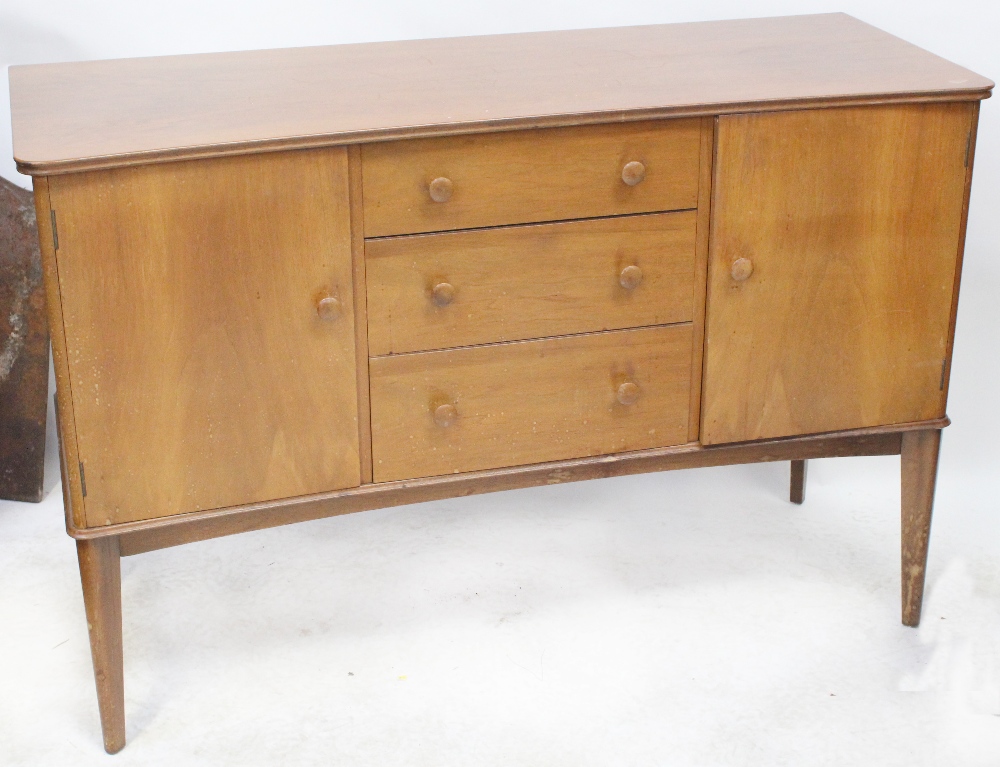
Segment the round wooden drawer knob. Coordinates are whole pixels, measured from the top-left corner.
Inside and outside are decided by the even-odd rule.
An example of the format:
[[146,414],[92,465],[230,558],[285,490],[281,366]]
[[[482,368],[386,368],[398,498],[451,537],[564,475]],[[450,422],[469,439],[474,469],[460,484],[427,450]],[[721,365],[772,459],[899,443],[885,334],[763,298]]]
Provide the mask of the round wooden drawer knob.
[[646,169],[643,163],[636,161],[630,161],[623,168],[621,176],[624,183],[630,186],[634,186],[642,182],[645,176]]
[[752,261],[750,259],[741,257],[734,261],[731,268],[731,275],[733,280],[738,281],[744,281],[752,275],[754,268]]
[[622,288],[629,290],[633,290],[639,286],[644,278],[641,269],[635,265],[631,265],[624,268],[620,273],[619,282]]
[[318,315],[321,319],[329,321],[335,319],[341,315],[341,303],[338,298],[331,296],[327,296],[318,301],[316,309]]
[[438,177],[429,183],[429,192],[430,196],[434,202],[442,203],[446,202],[452,197],[453,189],[453,185],[451,180],[445,177]]
[[434,409],[434,420],[437,425],[445,428],[451,426],[457,419],[458,414],[455,405],[451,404],[443,404]]
[[617,394],[617,399],[620,404],[627,406],[631,405],[637,402],[640,396],[640,390],[637,384],[630,382],[625,382],[618,387]]
[[432,299],[435,305],[442,307],[449,305],[453,301],[455,290],[453,286],[447,282],[442,282],[435,285],[432,290]]

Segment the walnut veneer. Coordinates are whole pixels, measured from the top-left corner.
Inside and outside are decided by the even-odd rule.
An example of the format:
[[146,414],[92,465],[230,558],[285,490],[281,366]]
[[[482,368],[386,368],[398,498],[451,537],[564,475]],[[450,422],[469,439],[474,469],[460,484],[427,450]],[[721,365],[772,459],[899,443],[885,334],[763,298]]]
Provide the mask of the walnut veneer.
[[77,539],[106,750],[125,746],[119,557],[262,527],[436,498],[650,471],[761,461],[792,461],[790,500],[803,502],[807,458],[850,455],[902,455],[903,623],[919,622],[940,431],[943,426],[979,106],[993,83],[842,14],[816,16],[19,67],[10,70],[16,160],[34,178],[56,373],[67,530]]

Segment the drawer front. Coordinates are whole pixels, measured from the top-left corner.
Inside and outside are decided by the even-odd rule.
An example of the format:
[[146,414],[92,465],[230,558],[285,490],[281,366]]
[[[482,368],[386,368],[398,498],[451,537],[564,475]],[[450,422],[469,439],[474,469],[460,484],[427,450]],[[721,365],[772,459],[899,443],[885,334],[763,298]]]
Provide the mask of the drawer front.
[[688,321],[692,318],[696,227],[696,213],[680,212],[381,239],[366,243],[368,294],[369,351],[378,355]]
[[686,324],[378,358],[370,362],[374,478],[377,482],[527,464],[680,444],[687,440],[692,342],[692,325]]
[[688,209],[697,206],[700,130],[700,119],[684,119],[605,126],[537,130],[379,143],[362,147],[365,237],[371,237],[643,212]]

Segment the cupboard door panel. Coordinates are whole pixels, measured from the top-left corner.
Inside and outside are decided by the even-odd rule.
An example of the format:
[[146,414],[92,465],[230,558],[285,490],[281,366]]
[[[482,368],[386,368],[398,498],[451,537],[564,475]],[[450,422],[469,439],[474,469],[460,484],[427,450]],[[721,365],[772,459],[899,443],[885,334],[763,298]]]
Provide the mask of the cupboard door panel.
[[90,527],[339,489],[360,484],[347,154],[341,148],[171,163],[51,178],[51,203],[58,225],[57,260],[80,456],[86,484],[85,514]]
[[975,109],[971,103],[833,109],[719,117],[709,273],[702,443],[715,444],[931,419],[945,415],[943,367],[947,353],[967,172],[967,148]]

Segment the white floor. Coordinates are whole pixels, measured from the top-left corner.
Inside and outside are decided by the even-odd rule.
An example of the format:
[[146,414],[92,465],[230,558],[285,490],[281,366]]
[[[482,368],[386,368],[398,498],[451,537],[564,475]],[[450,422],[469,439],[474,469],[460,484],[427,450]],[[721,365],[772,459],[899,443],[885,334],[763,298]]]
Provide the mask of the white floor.
[[[129,746],[115,760],[122,765],[196,764],[491,765],[844,765],[996,765],[1000,763],[1000,580],[997,555],[1000,525],[947,477],[940,491],[922,628],[905,629],[898,618],[897,458],[813,462],[805,507],[784,501],[787,464],[694,471],[529,490],[333,519],[182,547],[123,560],[123,585]],[[0,514],[0,763],[7,765],[104,764],[73,545],[61,528],[58,490],[41,506],[5,505]]]
[[40,505],[0,503],[0,765],[312,765],[545,765],[574,767],[624,765],[949,765],[1000,766],[1000,499],[996,484],[996,350],[1000,345],[993,298],[1000,287],[992,273],[969,266],[966,275],[950,411],[956,423],[945,432],[922,626],[910,630],[899,623],[898,458],[840,459],[811,462],[805,506],[787,503],[788,463],[669,473],[519,491],[355,515],[179,547],[123,560],[128,747],[117,757],[105,756],[102,747],[74,546],[64,532],[58,488]]

